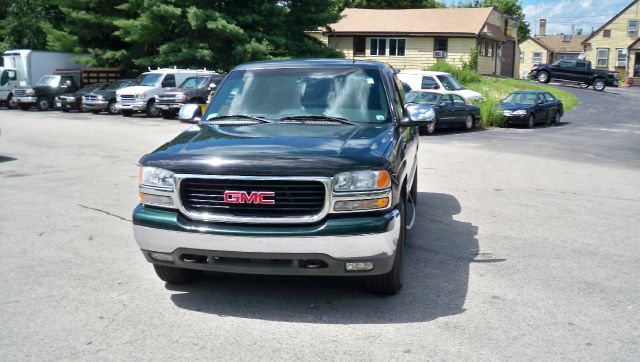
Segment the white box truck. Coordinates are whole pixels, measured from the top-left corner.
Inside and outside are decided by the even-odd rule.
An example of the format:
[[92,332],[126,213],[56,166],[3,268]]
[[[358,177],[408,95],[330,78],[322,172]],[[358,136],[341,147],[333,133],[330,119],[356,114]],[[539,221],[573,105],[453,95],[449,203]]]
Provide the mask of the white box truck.
[[20,49],[15,50],[8,50],[3,53],[3,66],[0,67],[0,103],[4,103],[11,108],[18,106],[12,96],[12,92],[16,87],[30,85],[38,81],[42,76],[54,73],[55,69],[68,68],[79,68],[83,66],[73,60],[73,57],[82,54]]

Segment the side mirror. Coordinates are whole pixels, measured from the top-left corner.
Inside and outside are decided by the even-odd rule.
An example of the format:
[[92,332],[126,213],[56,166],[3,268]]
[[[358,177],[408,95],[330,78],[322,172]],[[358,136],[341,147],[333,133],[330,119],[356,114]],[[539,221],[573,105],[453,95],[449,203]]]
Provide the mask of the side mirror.
[[179,120],[183,122],[197,122],[200,120],[201,112],[200,104],[190,103],[189,104],[185,104],[180,108],[178,116]]
[[423,104],[410,103],[405,106],[405,112],[407,115],[400,121],[400,125],[405,127],[418,126],[426,126],[430,122],[432,122],[435,118],[435,112],[431,106]]
[[434,89],[439,89],[440,88],[439,85],[435,84],[432,86],[432,89],[436,90]]
[[447,107],[449,104],[446,102],[440,102],[438,105],[442,107]]
[[539,104],[544,104],[544,100],[540,99],[538,100],[537,100],[536,104],[541,105]]
[[211,91],[215,91],[216,87],[217,87],[216,84],[212,83],[210,83],[208,89]]

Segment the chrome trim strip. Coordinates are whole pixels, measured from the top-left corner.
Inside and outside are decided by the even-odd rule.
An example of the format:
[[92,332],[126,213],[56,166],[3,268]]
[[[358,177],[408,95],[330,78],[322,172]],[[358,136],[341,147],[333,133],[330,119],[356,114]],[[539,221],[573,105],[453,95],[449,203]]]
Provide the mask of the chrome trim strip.
[[[328,177],[281,176],[244,176],[222,175],[182,174],[175,174],[175,202],[183,215],[195,220],[214,222],[241,223],[283,224],[292,223],[311,223],[320,221],[328,214],[332,206],[331,197],[331,184],[332,178]],[[325,202],[322,210],[318,214],[298,217],[251,217],[222,215],[211,213],[196,213],[188,211],[184,206],[180,197],[180,188],[182,180],[188,178],[213,179],[242,180],[275,181],[283,180],[290,181],[317,181],[322,183],[325,188]]]

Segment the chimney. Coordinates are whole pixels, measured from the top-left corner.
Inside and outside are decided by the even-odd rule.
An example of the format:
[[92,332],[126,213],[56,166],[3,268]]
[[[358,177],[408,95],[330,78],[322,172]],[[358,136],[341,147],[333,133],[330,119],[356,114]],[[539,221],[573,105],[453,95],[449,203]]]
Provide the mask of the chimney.
[[547,22],[546,24],[546,19],[540,19],[539,24],[539,32],[538,36],[546,36],[546,28]]

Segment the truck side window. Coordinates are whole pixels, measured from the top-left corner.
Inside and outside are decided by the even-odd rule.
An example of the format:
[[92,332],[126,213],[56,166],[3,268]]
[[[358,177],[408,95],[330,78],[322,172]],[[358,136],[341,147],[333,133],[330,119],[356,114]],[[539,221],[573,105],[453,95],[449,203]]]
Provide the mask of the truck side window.
[[0,85],[5,85],[9,80],[9,76],[8,71],[4,71],[0,76]]
[[465,101],[460,96],[456,95],[451,95],[452,98],[455,106],[465,106]]
[[175,75],[173,74],[167,74],[163,80],[161,85],[163,88],[170,87],[176,87]]
[[577,61],[576,63],[576,67],[578,68],[582,68],[586,69],[587,67],[587,63],[584,61]]
[[430,76],[423,76],[422,79],[421,88],[424,89],[439,89],[439,86],[434,77]]

